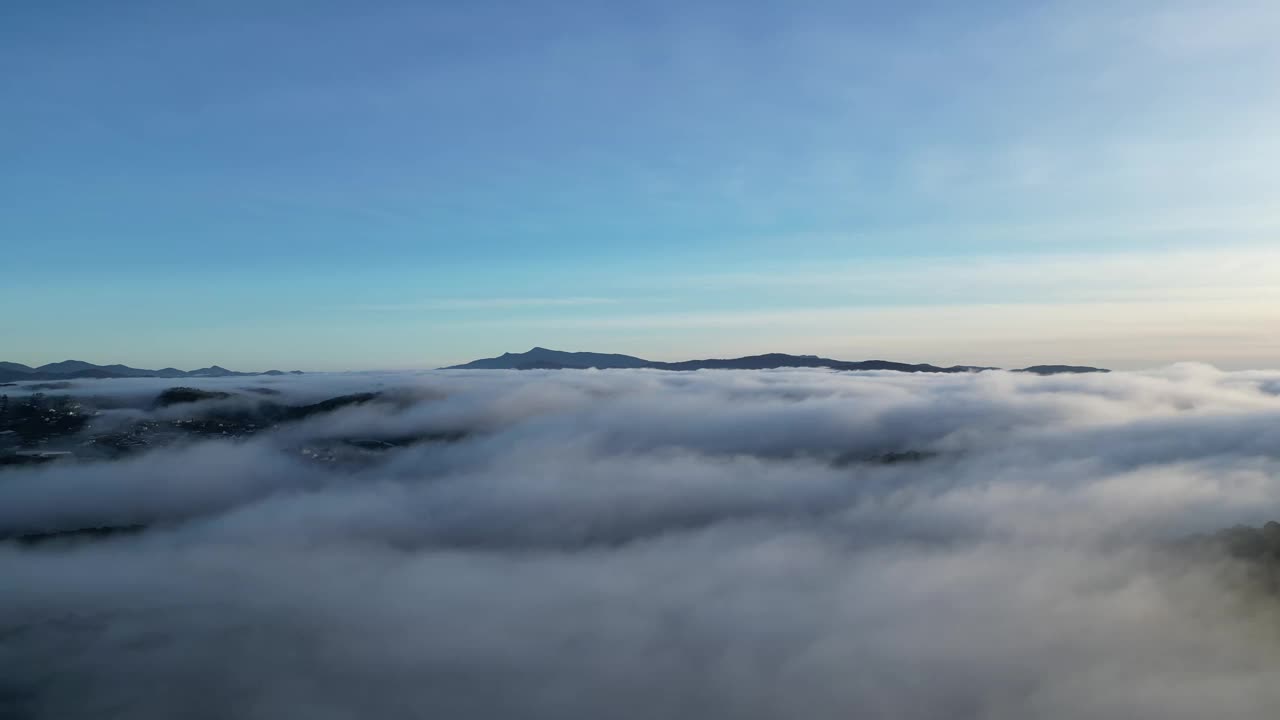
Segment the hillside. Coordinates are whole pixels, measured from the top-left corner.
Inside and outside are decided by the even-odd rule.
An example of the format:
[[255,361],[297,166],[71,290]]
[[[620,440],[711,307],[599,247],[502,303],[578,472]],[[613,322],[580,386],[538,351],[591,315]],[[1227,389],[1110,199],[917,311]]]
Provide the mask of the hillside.
[[[774,353],[723,359],[699,359],[675,362],[654,361],[622,354],[559,351],[536,347],[524,353],[506,353],[497,357],[480,359],[442,369],[519,370],[554,369],[613,369],[644,368],[675,371],[689,371],[707,369],[770,369],[796,367],[860,371],[882,370],[915,373],[963,373],[999,369],[990,367],[965,365],[941,366],[930,364],[914,364],[879,360],[845,361],[810,355]],[[1096,372],[1109,372],[1100,368],[1059,365],[1039,365],[1016,371],[1041,374]]]

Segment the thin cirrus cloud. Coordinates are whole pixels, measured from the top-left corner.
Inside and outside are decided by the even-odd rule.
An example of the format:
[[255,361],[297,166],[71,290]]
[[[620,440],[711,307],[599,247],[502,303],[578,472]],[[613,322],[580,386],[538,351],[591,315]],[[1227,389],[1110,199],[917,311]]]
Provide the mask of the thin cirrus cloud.
[[[766,273],[744,265],[663,278],[671,307],[648,302],[619,304],[585,314],[563,303],[522,318],[519,343],[621,349],[660,359],[682,359],[699,355],[793,351],[851,358],[882,356],[929,362],[1010,366],[1063,362],[1135,369],[1181,360],[1201,360],[1229,368],[1270,367],[1279,352],[1280,256],[1270,247],[1242,246],[1215,250],[1017,255],[1013,254],[905,260],[885,257],[860,263],[779,263]],[[509,326],[506,316],[478,312],[472,317],[437,316],[432,323],[441,336]],[[660,288],[637,284],[629,289],[651,298]],[[679,337],[680,350],[668,346]]]
[[794,265],[769,272],[730,271],[688,275],[670,280],[677,286],[719,290],[804,288],[809,291],[818,288],[838,290],[851,297],[865,296],[891,300],[910,297],[916,305],[922,299],[952,294],[965,298],[1007,302],[1027,295],[1041,302],[1124,300],[1205,300],[1209,295],[1237,301],[1271,300],[1280,284],[1280,252],[1268,247],[1242,246],[1212,250],[1098,252],[1025,255],[978,255],[904,259],[898,258],[869,259],[855,263],[831,263]]
[[572,307],[610,305],[619,303],[618,299],[602,297],[497,297],[493,298],[444,298],[402,303],[368,304],[357,305],[358,309],[369,311],[388,312],[415,311],[510,310],[529,308]]

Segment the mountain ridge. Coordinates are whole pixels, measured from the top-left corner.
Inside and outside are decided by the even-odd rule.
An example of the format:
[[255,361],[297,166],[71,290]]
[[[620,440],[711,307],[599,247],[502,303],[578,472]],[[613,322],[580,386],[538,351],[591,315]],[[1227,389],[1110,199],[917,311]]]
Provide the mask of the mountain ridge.
[[[812,355],[795,355],[784,353],[770,353],[732,358],[716,358],[669,362],[648,360],[630,355],[603,353],[558,351],[540,347],[535,347],[524,353],[505,353],[499,357],[477,359],[470,362],[440,369],[521,370],[544,369],[627,369],[642,368],[681,371],[705,369],[771,369],[787,367],[829,368],[839,370],[884,370],[902,372],[962,373],[1001,369],[996,367],[962,365],[944,366],[904,363],[882,360],[844,361]],[[1085,366],[1055,365],[1037,365],[1012,371],[1044,375],[1067,373],[1111,372],[1107,369]]]
[[[535,347],[523,353],[507,352],[497,357],[479,359],[440,369],[521,370],[546,369],[656,369],[672,371],[690,371],[702,369],[771,369],[791,367],[862,371],[878,370],[904,372],[962,373],[1001,369],[996,367],[962,365],[942,366],[924,363],[905,363],[883,360],[844,361],[812,355],[769,353],[732,358],[713,358],[668,362],[615,353],[574,352]],[[168,367],[157,370],[135,368],[121,364],[99,365],[79,360],[66,360],[34,367],[0,360],[0,382],[153,377],[164,378],[192,378],[274,376],[303,373],[296,371],[237,372],[217,365],[186,371]],[[1092,373],[1107,373],[1109,369],[1086,366],[1050,364],[1010,370],[1014,372],[1042,375]]]
[[96,378],[103,379],[140,377],[183,378],[218,377],[241,377],[267,375],[302,374],[295,370],[288,373],[278,370],[270,370],[263,372],[237,372],[216,365],[189,371],[168,367],[158,370],[135,368],[121,364],[99,365],[79,360],[65,360],[34,367],[7,361],[0,361],[0,382],[10,382],[34,380],[63,380]]

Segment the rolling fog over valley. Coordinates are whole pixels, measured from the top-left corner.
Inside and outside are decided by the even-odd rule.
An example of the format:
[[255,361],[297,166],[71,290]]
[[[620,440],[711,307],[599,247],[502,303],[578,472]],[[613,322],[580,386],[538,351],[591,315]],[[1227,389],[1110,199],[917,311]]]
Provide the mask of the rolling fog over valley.
[[1258,717],[1280,700],[1276,558],[1279,552],[1280,442],[1280,372],[1226,372],[1184,363],[1143,373],[1078,374],[845,372],[826,370],[460,370],[209,378],[80,379],[36,395],[21,384],[4,388],[10,409],[36,401],[79,419],[39,445],[74,452],[0,467],[0,706],[8,716],[165,718],[193,706],[240,717],[689,717],[883,717],[887,718]]

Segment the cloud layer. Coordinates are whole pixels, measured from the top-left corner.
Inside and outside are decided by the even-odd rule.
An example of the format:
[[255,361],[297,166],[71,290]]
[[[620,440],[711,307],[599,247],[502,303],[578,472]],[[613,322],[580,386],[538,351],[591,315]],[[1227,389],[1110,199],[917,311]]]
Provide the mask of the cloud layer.
[[[1042,377],[997,373],[955,376],[798,371],[665,373],[652,371],[458,372],[253,379],[299,404],[366,389],[383,392],[379,400],[286,424],[243,441],[182,442],[119,461],[0,470],[0,535],[142,524],[145,532],[90,541],[0,545],[0,710],[17,717],[471,718],[1079,718],[1262,718],[1280,703],[1277,606],[1236,583],[1238,566],[1185,553],[1178,539],[1240,523],[1256,525],[1280,515],[1280,372],[1223,373],[1206,366],[1180,365],[1149,373]],[[98,407],[97,428],[257,403],[241,378],[199,381],[202,388],[242,392],[236,397],[153,411],[156,380],[86,381],[70,389]],[[395,440],[397,448],[318,461],[324,449],[351,438]]]

